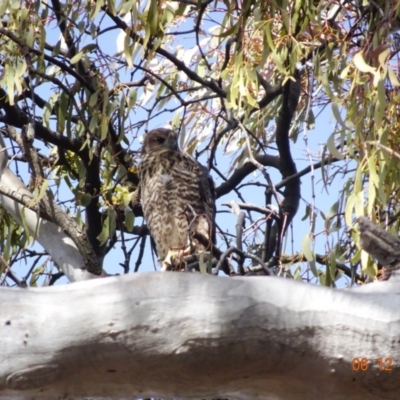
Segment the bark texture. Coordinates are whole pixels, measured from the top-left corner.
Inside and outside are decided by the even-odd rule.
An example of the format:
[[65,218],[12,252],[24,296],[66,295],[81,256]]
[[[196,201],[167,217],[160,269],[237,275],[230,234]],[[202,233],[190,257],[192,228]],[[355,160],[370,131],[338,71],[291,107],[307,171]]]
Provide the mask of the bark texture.
[[[356,290],[335,290],[272,277],[226,278],[184,273],[145,273],[73,283],[65,286],[35,289],[18,289],[0,288],[0,358],[0,399],[24,399],[133,398],[218,398],[294,400],[299,399],[397,399],[400,388],[400,353],[399,282],[379,282]],[[368,371],[352,371],[352,360],[368,358]],[[391,371],[380,371],[378,358],[392,358]]]

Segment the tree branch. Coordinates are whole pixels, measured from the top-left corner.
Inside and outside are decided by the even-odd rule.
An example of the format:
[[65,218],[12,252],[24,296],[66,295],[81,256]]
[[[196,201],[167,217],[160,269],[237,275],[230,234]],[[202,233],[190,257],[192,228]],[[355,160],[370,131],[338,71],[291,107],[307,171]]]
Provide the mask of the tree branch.
[[[30,235],[34,237],[45,249],[51,256],[54,261],[71,281],[92,279],[96,276],[83,269],[85,263],[81,254],[74,242],[58,225],[40,218],[39,211],[33,211],[34,204],[28,203],[29,199],[33,201],[33,195],[27,189],[21,180],[14,174],[10,170],[7,166],[7,153],[1,134],[0,137],[0,184],[3,190],[0,194],[0,203],[20,225],[25,227]],[[20,204],[26,202],[26,207]]]
[[[156,53],[164,57],[170,61],[175,65],[178,70],[183,72],[192,80],[208,88],[223,98],[226,98],[227,95],[225,91],[221,89],[215,81],[211,79],[205,79],[201,78],[198,74],[191,69],[182,61],[161,47],[157,47],[155,50]],[[124,31],[127,31],[128,26],[123,20],[116,16],[110,13],[106,6],[102,7],[102,8],[118,27]],[[143,38],[142,38],[132,30],[129,30],[129,34],[132,40],[140,44],[144,44]],[[149,49],[153,49],[153,44],[148,44]]]
[[[239,184],[245,178],[250,174],[258,168],[251,162],[246,162],[243,166],[235,170],[231,177],[227,181],[222,183],[219,187],[216,188],[216,197],[218,198],[228,193]],[[258,162],[264,166],[268,166],[273,167],[279,169],[279,157],[270,155],[259,155],[254,157]]]
[[400,239],[394,236],[377,225],[373,223],[363,216],[357,220],[360,232],[361,247],[379,262],[384,265],[383,278],[385,280],[389,279],[392,273],[400,269]]
[[[98,275],[102,274],[102,258],[97,257],[93,249],[86,236],[74,219],[68,216],[54,201],[51,195],[47,191],[38,202],[44,210],[50,221],[57,224],[64,232],[68,233],[71,238],[81,253],[84,260],[84,265],[90,273]],[[42,170],[40,164],[36,150],[32,147],[32,142],[34,138],[34,129],[31,123],[24,127],[24,133],[22,136],[18,135],[12,126],[7,129],[9,136],[19,144],[32,168],[32,175],[39,187],[45,183],[45,178]],[[29,201],[35,202],[34,196]]]
[[[400,372],[400,347],[393,344],[400,335],[400,321],[398,317],[398,283],[382,282],[351,290],[336,290],[273,277],[236,277],[230,279],[201,274],[169,273],[132,274],[58,287],[18,290],[0,287],[0,319],[2,326],[0,377],[0,398],[12,400],[34,398],[38,400],[53,400],[61,395],[72,399],[85,398],[224,398],[294,400],[321,400],[321,386],[325,400],[343,399],[344,392],[346,400],[397,400],[400,384],[397,378]],[[352,371],[352,363],[356,355],[368,357],[368,372]],[[391,372],[380,371],[376,360],[384,356],[392,358]]]

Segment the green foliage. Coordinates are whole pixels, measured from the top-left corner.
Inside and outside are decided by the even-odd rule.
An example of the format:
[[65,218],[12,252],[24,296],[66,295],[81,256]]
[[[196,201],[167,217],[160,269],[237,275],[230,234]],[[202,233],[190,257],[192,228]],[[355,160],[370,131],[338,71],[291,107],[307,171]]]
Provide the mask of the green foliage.
[[[303,64],[301,99],[290,129],[290,138],[296,143],[310,135],[309,129],[320,129],[319,114],[326,109],[333,115],[334,125],[323,131],[322,148],[316,160],[308,154],[309,163],[321,161],[322,190],[332,189],[333,180],[343,179],[324,212],[310,193],[302,193],[306,209],[304,219],[311,225],[298,250],[307,261],[312,275],[325,285],[334,285],[338,262],[347,263],[366,276],[375,278],[377,270],[373,260],[361,251],[358,233],[354,226],[355,217],[367,216],[377,223],[385,223],[394,234],[399,231],[400,200],[399,89],[396,32],[400,6],[396,3],[369,2],[358,9],[352,1],[340,8],[335,1],[271,1],[258,0],[184,3],[165,0],[130,1],[67,1],[58,8],[58,2],[25,2],[5,0],[0,3],[0,68],[1,108],[7,116],[0,121],[20,128],[33,117],[43,129],[37,129],[34,145],[42,152],[43,169],[48,179],[35,187],[35,203],[39,202],[49,188],[67,214],[87,223],[85,213],[92,213],[102,225],[89,232],[102,250],[133,235],[135,215],[128,207],[131,193],[137,186],[139,137],[147,129],[166,124],[180,131],[180,144],[191,154],[225,155],[227,178],[252,156],[269,155],[276,139],[276,119],[282,109],[282,97],[272,93],[294,79],[296,65]],[[5,261],[12,263],[29,242],[29,235],[2,210],[0,229],[1,252]],[[263,243],[264,225],[255,225],[254,232],[247,239],[246,246]],[[325,240],[325,270],[317,269],[317,241]],[[292,253],[293,272],[296,279],[300,277],[296,255]],[[36,268],[30,281],[33,286],[44,270]],[[251,132],[247,137],[240,124]],[[210,163],[216,168],[215,158]]]

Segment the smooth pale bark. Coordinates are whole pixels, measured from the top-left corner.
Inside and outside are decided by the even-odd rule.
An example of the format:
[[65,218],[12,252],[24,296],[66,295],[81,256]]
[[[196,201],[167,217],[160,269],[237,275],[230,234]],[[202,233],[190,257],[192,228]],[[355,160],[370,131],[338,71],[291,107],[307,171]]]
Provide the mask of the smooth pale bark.
[[12,216],[19,224],[24,226],[28,229],[30,233],[43,247],[51,256],[53,260],[61,269],[71,282],[97,278],[98,276],[92,274],[81,268],[85,265],[84,261],[76,246],[70,237],[64,233],[60,227],[53,223],[40,218],[37,213],[25,207],[11,198],[1,193],[1,188],[9,190],[18,194],[33,198],[32,193],[27,189],[22,181],[8,168],[7,163],[8,158],[6,148],[0,132],[0,203]]
[[[400,282],[375,283],[364,289],[335,290],[273,277],[221,278],[204,274],[168,273],[145,273],[80,282],[64,286],[35,289],[0,288],[0,399],[61,399],[106,397],[114,399],[125,398],[220,398],[292,400],[398,399],[400,391]],[[352,371],[353,358],[369,358],[368,371]],[[390,372],[379,370],[378,358],[393,359]]]

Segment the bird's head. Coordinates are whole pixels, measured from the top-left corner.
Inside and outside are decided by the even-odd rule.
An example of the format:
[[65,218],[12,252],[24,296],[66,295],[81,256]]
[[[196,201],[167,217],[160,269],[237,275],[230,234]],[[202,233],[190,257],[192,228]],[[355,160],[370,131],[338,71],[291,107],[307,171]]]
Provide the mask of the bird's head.
[[178,134],[170,129],[163,128],[159,128],[151,131],[146,134],[144,140],[142,150],[143,153],[148,153],[156,151],[165,150],[179,150],[178,141]]

